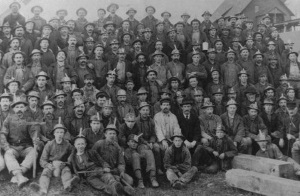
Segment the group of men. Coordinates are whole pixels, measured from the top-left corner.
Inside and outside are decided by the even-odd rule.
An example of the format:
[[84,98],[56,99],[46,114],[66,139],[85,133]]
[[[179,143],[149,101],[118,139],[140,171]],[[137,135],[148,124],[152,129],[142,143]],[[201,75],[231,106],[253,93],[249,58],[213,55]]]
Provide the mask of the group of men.
[[33,18],[27,20],[18,12],[21,6],[17,1],[10,5],[11,13],[4,19],[0,35],[0,74],[1,78],[0,85],[0,142],[1,146],[0,171],[7,169],[12,176],[11,181],[22,187],[29,181],[28,171],[43,169],[39,181],[30,184],[31,188],[43,195],[47,194],[52,176],[61,177],[64,189],[68,191],[81,180],[85,180],[94,188],[111,195],[133,195],[134,187],[145,188],[146,177],[152,187],[159,187],[158,175],[166,175],[172,187],[176,189],[183,189],[199,171],[213,173],[230,169],[232,159],[238,152],[293,162],[295,175],[300,175],[300,151],[299,130],[300,124],[299,103],[300,65],[297,59],[298,53],[294,51],[292,42],[284,43],[267,15],[254,27],[252,21],[242,17],[233,16],[212,21],[210,12],[204,11],[202,23],[197,18],[188,23],[190,16],[187,12],[181,15],[182,20],[173,25],[170,21],[171,13],[166,11],[161,14],[163,21],[154,18],[155,9],[152,5],[145,8],[147,16],[140,21],[135,19],[136,9],[130,8],[126,13],[129,17],[124,20],[116,14],[119,5],[112,3],[105,9],[101,8],[97,11],[99,18],[93,22],[88,22],[85,17],[89,12],[84,8],[79,8],[76,12],[78,20],[64,20],[68,13],[66,10],[58,10],[57,15],[48,22],[40,16],[44,9],[39,6],[32,7]]

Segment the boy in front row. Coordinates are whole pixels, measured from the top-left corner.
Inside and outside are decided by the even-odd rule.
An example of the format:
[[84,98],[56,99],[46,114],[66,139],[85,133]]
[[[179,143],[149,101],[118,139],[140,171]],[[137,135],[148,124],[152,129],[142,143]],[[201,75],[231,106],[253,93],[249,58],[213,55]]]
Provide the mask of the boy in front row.
[[79,181],[79,177],[76,176],[72,177],[71,171],[67,163],[68,157],[72,154],[73,146],[69,142],[64,139],[64,136],[67,130],[64,125],[60,124],[55,125],[52,132],[56,138],[50,141],[45,145],[40,161],[40,165],[44,168],[38,184],[34,182],[30,184],[30,187],[42,195],[47,195],[48,189],[50,182],[51,176],[59,177],[60,175],[63,185],[64,189],[70,192],[73,186]]
[[170,138],[173,142],[173,144],[166,150],[164,158],[164,166],[166,170],[166,174],[168,179],[170,182],[172,187],[176,189],[181,189],[189,182],[190,182],[197,172],[198,171],[197,167],[193,166],[192,168],[191,163],[191,155],[188,149],[183,143],[185,140],[184,136],[180,133],[179,134],[175,134]]

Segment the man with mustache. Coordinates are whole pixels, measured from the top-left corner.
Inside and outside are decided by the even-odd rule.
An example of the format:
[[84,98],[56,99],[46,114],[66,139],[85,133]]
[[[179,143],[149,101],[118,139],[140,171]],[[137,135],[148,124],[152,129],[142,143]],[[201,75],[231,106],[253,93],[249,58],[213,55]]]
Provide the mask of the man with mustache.
[[182,83],[186,82],[185,81],[185,65],[181,62],[180,61],[180,51],[175,48],[172,52],[171,55],[172,61],[166,64],[167,67],[170,72],[171,76],[169,76],[168,75],[168,80],[172,75],[174,78],[174,76],[178,78],[181,82]]
[[26,116],[31,116],[35,121],[43,115],[42,111],[39,107],[39,103],[40,97],[39,92],[33,90],[28,93],[27,98],[29,105],[25,113]]
[[84,76],[84,80],[85,86],[82,88],[81,89],[84,93],[83,98],[84,96],[84,101],[86,102],[89,107],[88,109],[87,107],[87,111],[94,105],[96,104],[97,100],[96,101],[96,96],[99,91],[93,84],[94,84],[94,78],[91,74],[87,74]]
[[117,98],[116,100],[118,90],[120,89],[119,87],[115,85],[115,81],[117,76],[115,69],[113,70],[109,70],[106,75],[106,84],[99,90],[106,92],[109,96],[113,103],[116,104],[117,102]]
[[226,52],[227,62],[221,65],[221,71],[220,69],[221,76],[223,79],[224,84],[229,87],[233,87],[234,85],[238,83],[238,74],[241,70],[241,66],[235,62],[236,54],[230,47],[229,50]]
[[[11,40],[8,41],[7,49],[3,48],[2,47],[2,51],[6,52],[3,57],[2,62],[3,65],[2,65],[5,70],[13,65],[14,63],[12,58],[13,54],[20,51],[20,39],[16,37],[12,37]],[[4,43],[0,44],[3,45],[4,45]],[[8,51],[8,52],[5,51],[9,50]]]
[[[38,125],[30,125],[29,123],[34,121],[31,117],[24,115],[26,108],[28,104],[23,97],[15,97],[15,101],[11,105],[13,113],[4,120],[2,128],[0,132],[0,136],[3,149],[5,162],[8,163],[7,166],[9,173],[13,175],[11,182],[17,183],[19,188],[23,187],[28,181],[28,178],[23,176],[27,171],[31,169],[34,160],[35,150],[32,145],[38,141],[37,136],[37,131]],[[19,163],[18,160],[21,156],[23,162]]]
[[57,117],[62,117],[63,121],[69,118],[70,116],[71,111],[70,111],[66,102],[67,94],[63,92],[65,91],[59,90],[57,89],[54,96],[53,95],[53,100],[54,100],[56,104],[54,105],[56,106],[53,114]]
[[81,128],[84,129],[89,127],[89,118],[85,111],[86,111],[86,108],[83,100],[77,99],[79,100],[75,100],[73,108],[73,112],[70,119],[68,120],[67,125],[69,131],[70,129],[71,138],[77,137],[75,136],[78,135]]
[[148,65],[147,61],[147,57],[144,53],[140,52],[140,53],[136,55],[135,60],[133,63],[133,68],[134,66],[133,73],[135,76],[134,80],[135,88],[135,89],[139,89],[140,87],[145,86],[146,82],[146,74]]
[[130,104],[126,102],[126,91],[122,89],[120,89],[117,94],[117,99],[118,101],[116,105],[117,111],[117,117],[120,123],[124,123],[124,119],[126,115],[126,114],[130,113],[134,113],[135,112],[134,108]]
[[90,108],[87,113],[90,116],[96,115],[97,113],[101,114],[102,112],[103,106],[105,102],[109,99],[109,96],[107,95],[108,94],[102,91],[99,91],[96,95],[96,101],[95,105]]
[[36,80],[36,84],[33,89],[35,91],[39,92],[40,99],[39,100],[39,104],[43,103],[44,102],[46,97],[52,97],[54,93],[53,92],[53,88],[47,83],[50,78],[49,77],[47,73],[43,71],[41,71],[35,76]]
[[273,81],[272,76],[269,69],[265,64],[263,60],[264,56],[259,50],[253,55],[254,63],[255,61],[254,68],[254,81],[255,83],[259,82],[258,79],[259,74],[262,73],[266,73],[268,81],[267,82],[271,84],[273,84]]
[[76,59],[77,63],[77,65],[75,67],[75,72],[76,72],[78,76],[77,85],[78,88],[83,88],[85,85],[85,75],[89,74],[94,75],[93,69],[92,71],[88,66],[87,61],[89,58],[86,54],[82,53],[83,54],[78,55]]
[[[0,97],[0,126],[1,128],[5,119],[6,119],[10,112],[10,106],[12,99],[11,95],[5,92],[6,93],[1,94]],[[5,164],[4,158],[2,152],[0,154],[0,173],[6,167]],[[1,180],[5,179],[1,176],[3,176],[1,173],[0,177],[0,181]],[[1,143],[3,142],[1,141],[0,141]]]
[[62,87],[62,91],[66,94],[65,102],[67,106],[68,105],[72,104],[72,102],[73,102],[71,93],[72,89],[72,81],[70,77],[66,74],[65,73],[65,77],[63,77],[60,83]]
[[170,98],[160,99],[161,107],[161,111],[156,114],[155,113],[154,119],[156,131],[156,136],[157,136],[160,147],[164,155],[164,153],[171,144],[171,137],[176,134],[181,134],[181,130],[176,116],[170,111],[170,107],[171,102]]
[[76,59],[81,53],[81,52],[77,46],[77,40],[75,36],[74,35],[70,35],[68,39],[68,47],[67,47],[61,50],[65,52],[67,60],[67,64],[71,66],[73,68],[75,67],[76,63]]
[[14,28],[13,33],[14,35],[20,39],[20,49],[24,54],[25,52],[26,57],[30,56],[30,54],[33,49],[33,44],[30,39],[26,38],[25,38],[24,34],[25,36],[25,27],[19,24]]

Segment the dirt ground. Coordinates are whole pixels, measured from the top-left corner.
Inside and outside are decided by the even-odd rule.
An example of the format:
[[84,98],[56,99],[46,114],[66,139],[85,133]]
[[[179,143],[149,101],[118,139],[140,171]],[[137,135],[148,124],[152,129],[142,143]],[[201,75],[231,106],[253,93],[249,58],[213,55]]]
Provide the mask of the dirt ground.
[[[158,180],[160,184],[160,187],[156,189],[150,188],[142,189],[136,189],[136,195],[139,196],[257,196],[259,195],[231,187],[226,184],[224,172],[220,172],[216,175],[204,174],[199,174],[189,183],[185,189],[180,191],[172,189],[169,184],[167,180],[164,176],[159,177]],[[90,187],[83,181],[70,192],[64,192],[61,182],[59,178],[52,178],[49,191],[48,196],[99,196],[106,195]],[[8,180],[0,182],[0,196],[34,196],[38,195],[31,190],[28,185],[19,190],[15,184],[11,184]],[[9,176],[5,175],[8,178],[9,180]],[[147,183],[144,185],[149,186]]]

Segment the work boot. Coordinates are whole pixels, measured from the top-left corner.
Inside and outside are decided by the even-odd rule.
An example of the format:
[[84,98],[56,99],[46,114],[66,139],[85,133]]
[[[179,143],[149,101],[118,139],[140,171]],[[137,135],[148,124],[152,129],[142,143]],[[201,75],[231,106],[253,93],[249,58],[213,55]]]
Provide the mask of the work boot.
[[71,191],[73,186],[79,182],[80,178],[78,176],[74,176],[74,177],[67,181],[65,185],[64,189],[69,192]]
[[17,172],[15,176],[16,176],[17,181],[19,189],[20,188],[21,188],[26,185],[26,184],[29,180],[29,179],[23,176],[21,172]]
[[126,186],[124,188],[124,192],[129,195],[131,196],[134,195],[135,191],[132,187]]
[[156,188],[160,186],[159,185],[156,179],[156,175],[155,171],[150,171],[150,180],[152,187]]
[[30,187],[33,191],[38,192],[40,192],[41,188],[39,184],[35,182],[32,182],[30,185]]
[[180,181],[176,181],[172,186],[174,189],[178,190],[182,189],[182,183]]
[[138,188],[144,189],[145,187],[143,181],[144,180],[139,180],[138,183]]
[[298,171],[294,174],[299,177],[300,175],[300,171]]

